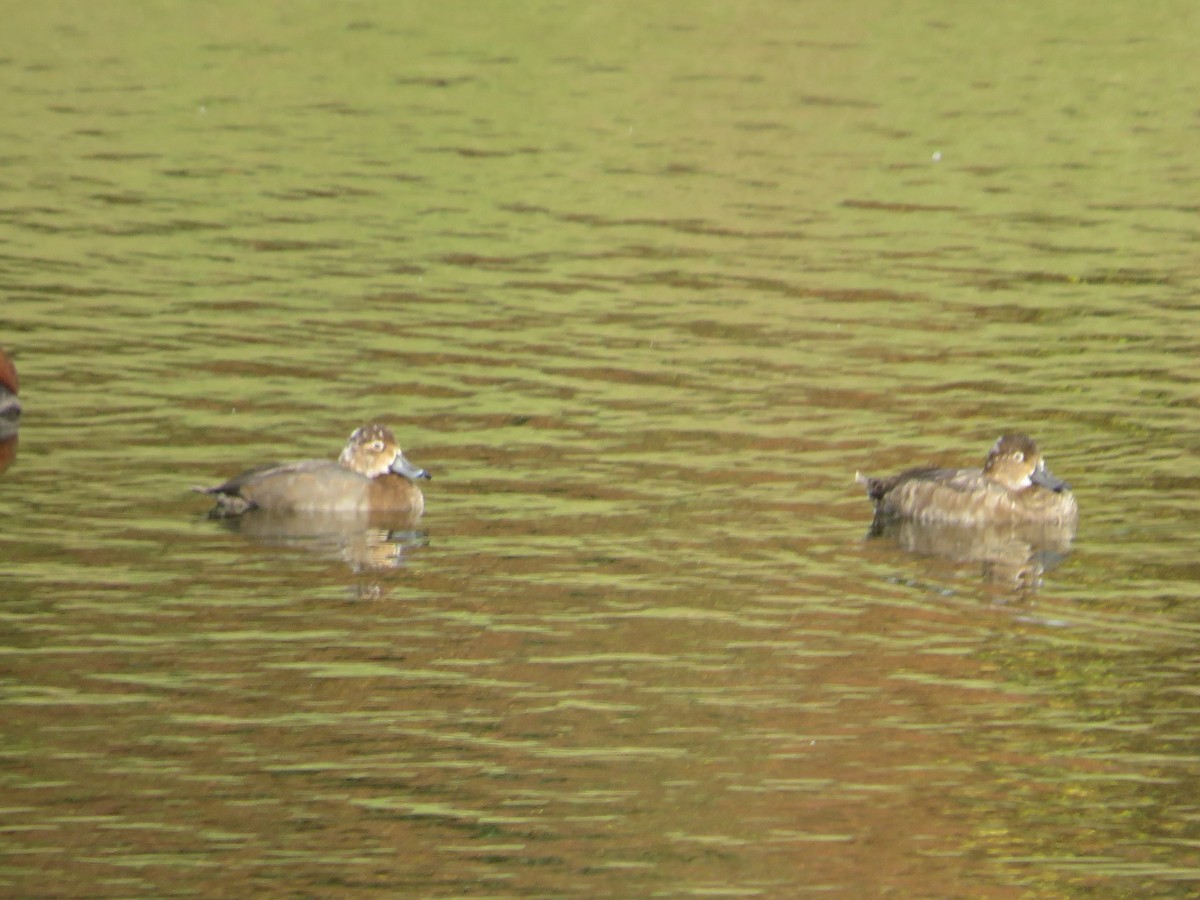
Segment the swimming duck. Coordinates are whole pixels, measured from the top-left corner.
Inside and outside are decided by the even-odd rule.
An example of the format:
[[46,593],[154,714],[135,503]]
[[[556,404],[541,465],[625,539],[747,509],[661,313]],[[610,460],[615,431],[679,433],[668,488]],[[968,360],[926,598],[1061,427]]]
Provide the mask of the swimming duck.
[[431,479],[431,474],[407,461],[390,429],[377,423],[360,427],[353,432],[337,460],[306,460],[279,465],[272,464],[251,469],[219,485],[194,490],[214,496],[217,504],[209,515],[216,518],[240,515],[252,509],[284,513],[349,513],[353,514],[406,513],[415,518],[424,510],[423,494],[414,481]]
[[981,469],[912,468],[893,477],[879,478],[856,474],[856,480],[865,486],[879,518],[907,519],[920,523],[968,526],[1004,523],[1021,523],[1074,526],[1078,513],[1076,501],[1068,484],[1049,471],[1035,442],[1025,434],[1011,433],[999,438],[989,452]]
[[21,405],[18,399],[19,381],[15,367],[7,355],[0,348],[0,418],[16,419],[20,415]]

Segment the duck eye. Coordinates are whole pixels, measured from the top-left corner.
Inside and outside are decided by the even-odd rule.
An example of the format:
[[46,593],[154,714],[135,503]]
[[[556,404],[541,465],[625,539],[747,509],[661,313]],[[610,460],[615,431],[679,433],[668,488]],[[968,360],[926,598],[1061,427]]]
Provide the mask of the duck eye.
[[1017,462],[1024,462],[1024,454],[1020,451],[1016,451],[1013,455],[1014,460]]
[[378,452],[382,452],[384,449],[384,444],[382,440],[376,440],[371,445],[372,449]]

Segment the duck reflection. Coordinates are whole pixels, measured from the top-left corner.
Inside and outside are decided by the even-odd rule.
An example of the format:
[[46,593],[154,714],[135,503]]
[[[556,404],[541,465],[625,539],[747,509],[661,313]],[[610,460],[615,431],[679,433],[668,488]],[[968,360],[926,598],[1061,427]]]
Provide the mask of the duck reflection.
[[10,424],[0,418],[0,474],[8,469],[15,460],[17,454],[18,440],[18,430],[15,423]]
[[958,563],[981,563],[983,577],[991,583],[1022,591],[1035,589],[1040,586],[1043,576],[1057,566],[1069,553],[1074,534],[1074,524],[992,523],[967,526],[943,523],[927,523],[887,516],[875,516],[868,537],[891,539],[904,550],[921,556],[938,558]]
[[340,513],[281,513],[262,510],[251,510],[237,517],[219,519],[222,526],[262,545],[287,549],[344,562],[355,572],[388,570],[403,566],[412,552],[428,544],[427,532],[415,530],[420,516],[375,514],[359,515]]

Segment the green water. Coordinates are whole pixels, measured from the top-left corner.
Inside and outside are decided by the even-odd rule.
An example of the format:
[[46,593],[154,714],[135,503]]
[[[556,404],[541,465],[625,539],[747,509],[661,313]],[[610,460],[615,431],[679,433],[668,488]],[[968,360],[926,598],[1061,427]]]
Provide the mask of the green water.
[[[0,35],[0,340],[20,369],[24,408],[17,459],[0,478],[1,891],[18,896],[877,896],[1184,896],[1196,879],[1196,603],[1197,211],[1195,11],[1190,4],[968,8],[953,4],[254,5],[107,2],[102,15],[63,3],[14,6]],[[912,554],[893,542],[865,539],[871,510],[852,477],[923,463],[976,465],[1001,431],[1029,430],[1080,500],[1081,528],[1069,555],[1019,591],[987,565]],[[215,483],[259,461],[335,455],[352,428],[373,418],[391,422],[411,459],[434,472],[420,533],[324,536],[230,530],[207,520],[191,485]]]

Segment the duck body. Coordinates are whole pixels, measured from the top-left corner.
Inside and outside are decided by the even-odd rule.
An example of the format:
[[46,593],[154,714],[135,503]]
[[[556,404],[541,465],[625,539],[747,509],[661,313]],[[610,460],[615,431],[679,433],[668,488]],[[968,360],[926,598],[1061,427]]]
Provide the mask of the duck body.
[[308,460],[255,467],[217,486],[193,489],[214,496],[217,505],[208,514],[215,518],[237,516],[255,509],[284,514],[308,514],[319,513],[355,515],[402,514],[418,517],[425,511],[423,493],[414,481],[431,479],[430,474],[407,460],[389,429],[379,424],[358,428],[351,436],[338,460]]
[[0,348],[0,418],[14,420],[20,417],[21,407],[18,397],[19,387],[19,379],[15,367],[4,351]]
[[1078,518],[1078,507],[1069,485],[1049,472],[1034,441],[1024,434],[1015,433],[1002,436],[991,449],[981,469],[912,468],[894,476],[881,478],[857,475],[874,505],[877,519],[906,519],[922,524],[940,524],[964,526],[1009,524],[1026,524],[1073,527]]

